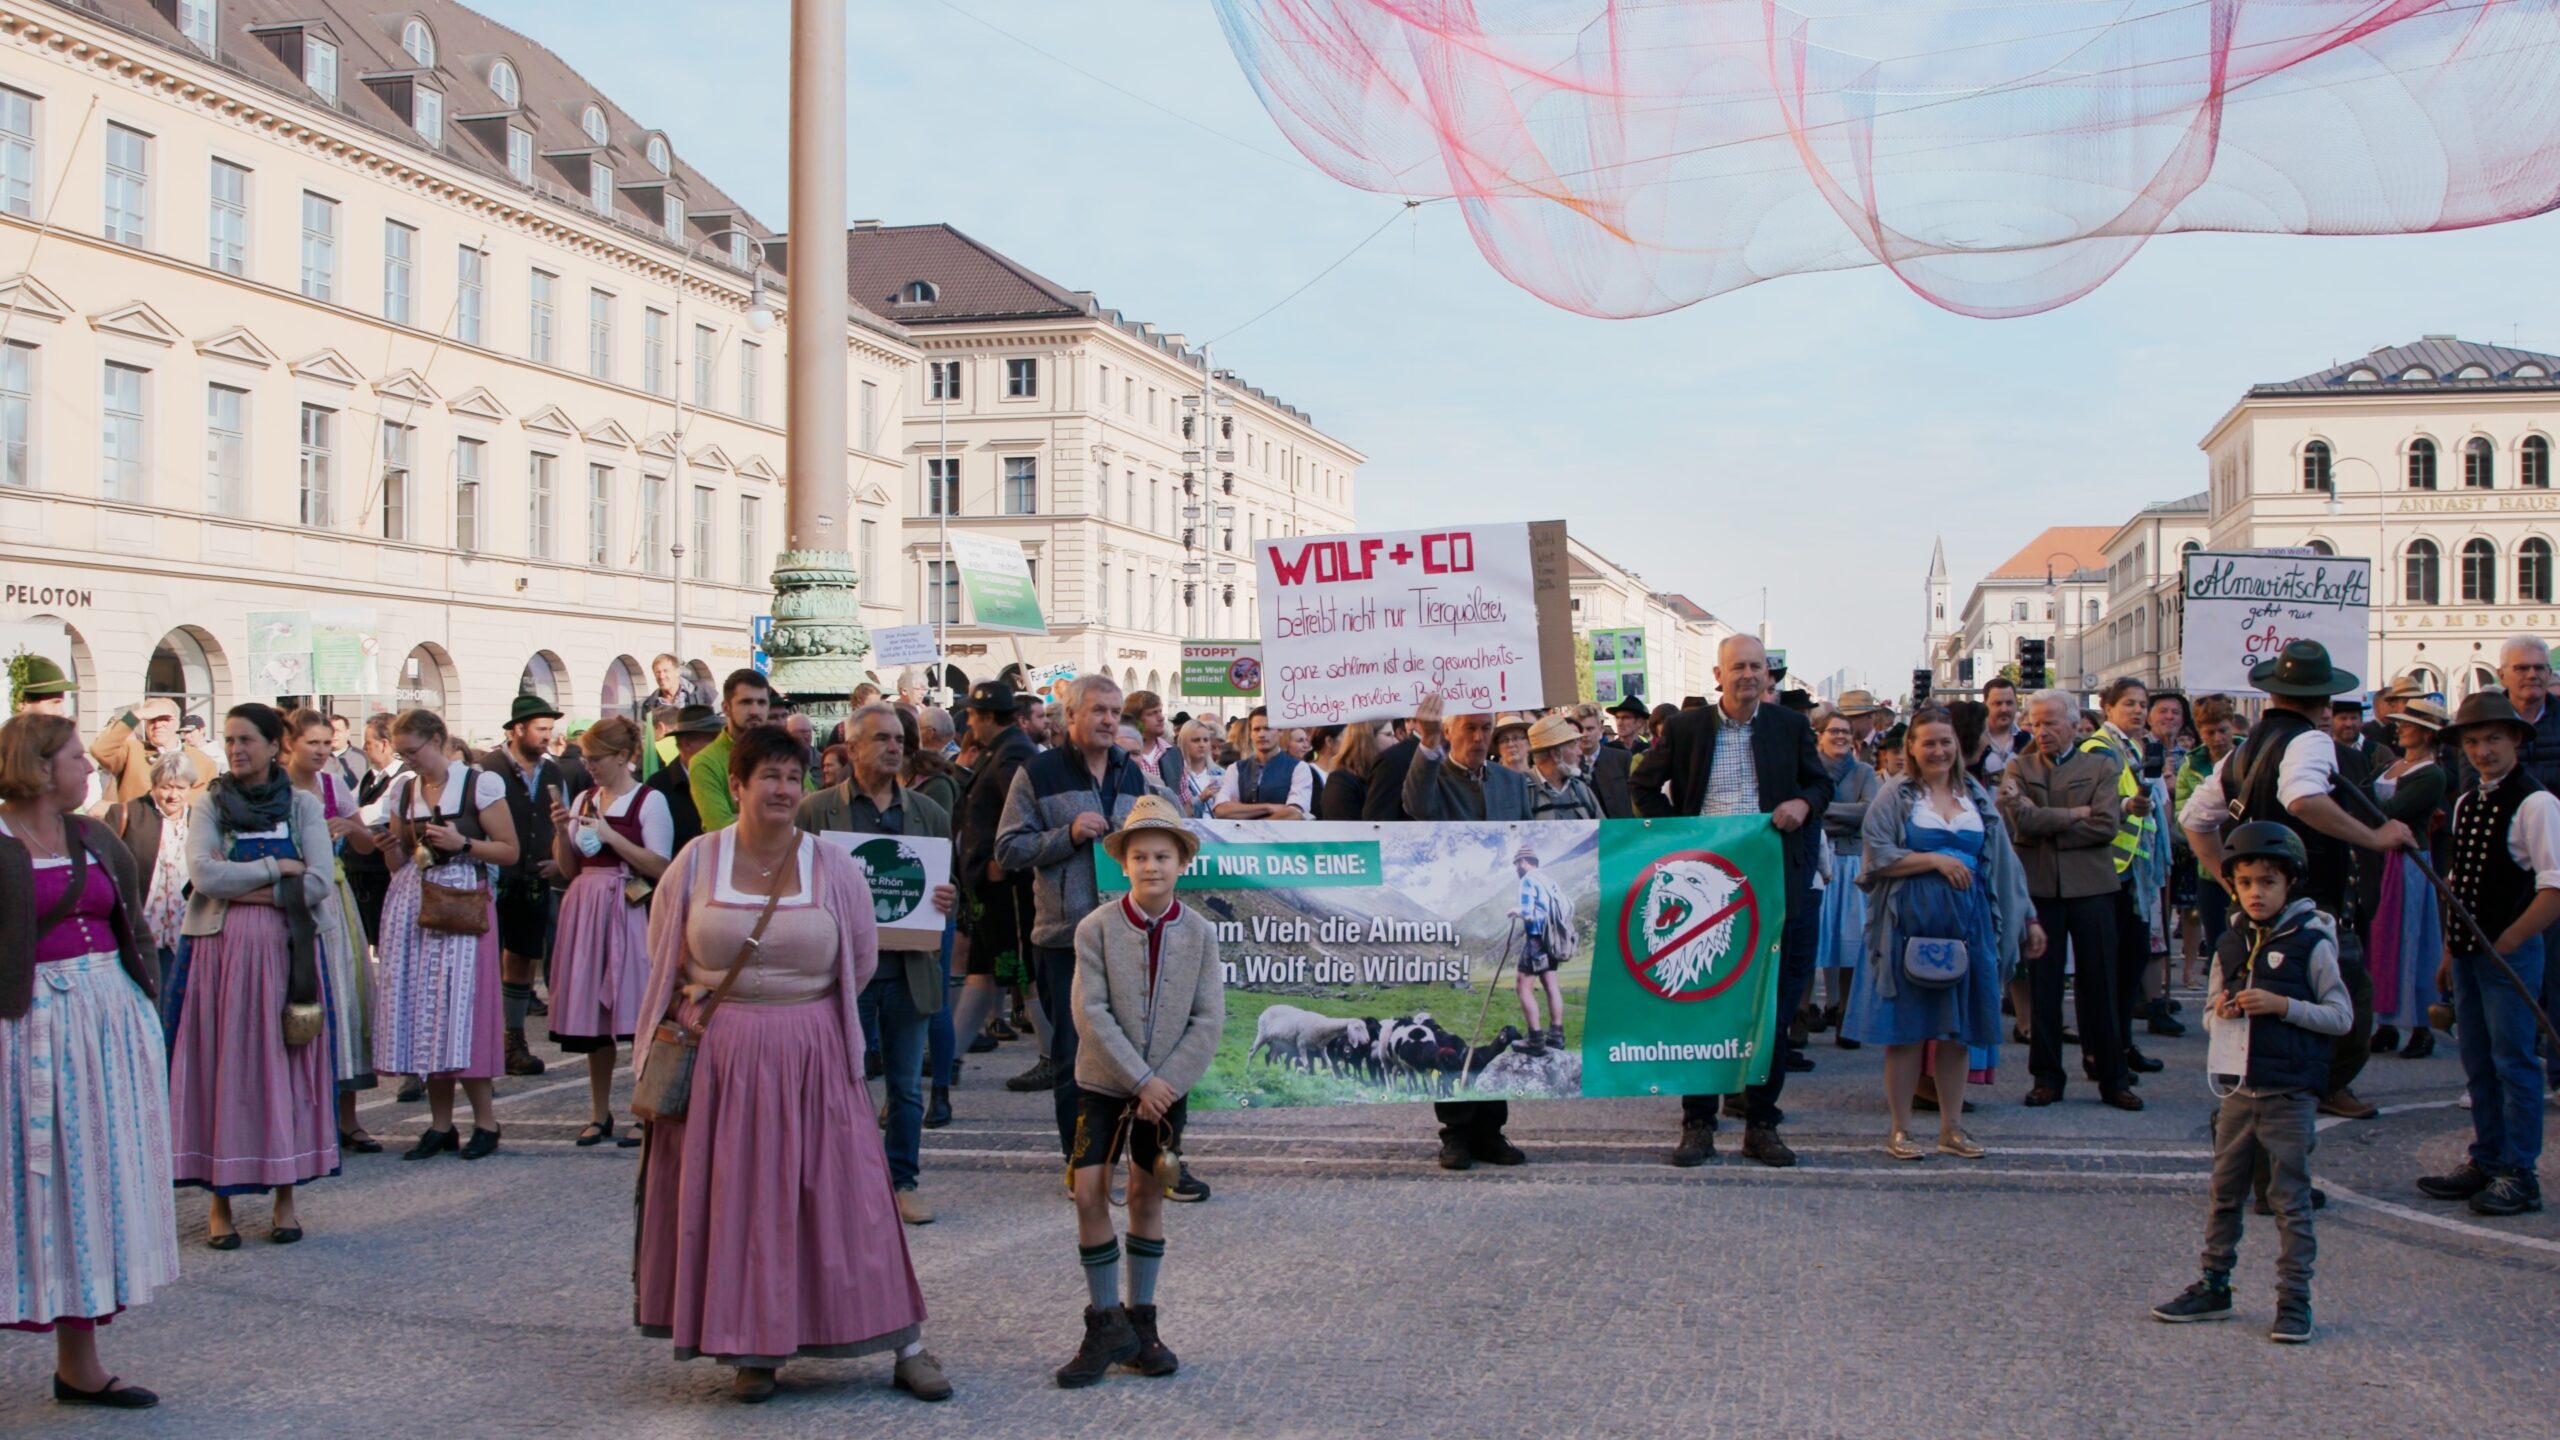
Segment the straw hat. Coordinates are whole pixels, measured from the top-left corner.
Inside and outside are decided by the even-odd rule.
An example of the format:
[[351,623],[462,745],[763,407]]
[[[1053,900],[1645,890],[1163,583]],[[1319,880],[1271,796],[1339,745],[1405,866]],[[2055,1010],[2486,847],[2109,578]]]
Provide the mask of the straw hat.
[[1186,867],[1199,850],[1200,839],[1189,829],[1178,808],[1170,800],[1149,793],[1138,799],[1120,826],[1102,838],[1102,844],[1115,862],[1124,862],[1127,845],[1138,833],[1164,832],[1174,838]]
[[1553,714],[1541,718],[1529,727],[1529,746],[1533,754],[1581,740],[1581,730],[1569,714]]
[[2411,699],[2403,709],[2388,718],[2388,723],[2405,724],[2431,732],[2438,732],[2451,722],[2452,717],[2441,704],[2422,695]]
[[2377,701],[2403,701],[2423,698],[2428,693],[2415,677],[2403,676],[2393,680],[2375,697]]
[[1525,716],[1516,712],[1501,712],[1496,716],[1492,729],[1493,737],[1497,744],[1506,731],[1517,730],[1524,732],[1530,729],[1530,720]]
[[1837,703],[1838,710],[1845,716],[1858,716],[1884,712],[1889,708],[1878,701],[1872,692],[1861,689],[1852,689],[1843,694]]

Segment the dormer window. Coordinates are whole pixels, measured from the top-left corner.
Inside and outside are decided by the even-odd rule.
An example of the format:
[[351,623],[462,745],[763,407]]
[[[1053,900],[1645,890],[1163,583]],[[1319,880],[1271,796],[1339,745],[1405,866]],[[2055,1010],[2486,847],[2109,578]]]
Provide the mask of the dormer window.
[[938,288],[930,282],[921,279],[910,281],[900,292],[899,303],[909,305],[930,305],[938,302]]
[[664,234],[670,242],[681,245],[684,240],[684,211],[678,196],[670,188],[662,197]]
[[2431,381],[2436,378],[2433,373],[2423,367],[2413,366],[2399,374],[2396,378],[2402,381]]
[[338,79],[339,53],[336,44],[305,32],[303,39],[303,78],[313,91],[334,103],[339,97]]
[[750,237],[742,230],[733,230],[729,237],[729,248],[730,262],[735,268],[746,269],[750,263]]
[[613,210],[614,171],[608,166],[592,163],[589,168],[589,197],[592,205],[599,213],[610,215]]
[[401,46],[410,58],[422,67],[433,67],[436,62],[435,43],[431,32],[422,19],[412,18],[404,24],[401,34]]
[[2485,366],[2475,363],[2461,368],[2453,378],[2457,380],[2487,380],[2492,378],[2491,372]]
[[2511,373],[2512,379],[2538,379],[2547,378],[2549,373],[2546,368],[2536,363],[2527,362],[2516,366]]
[[509,61],[501,59],[494,62],[489,72],[488,80],[491,91],[502,103],[511,108],[519,107],[521,102],[520,82],[517,72]]
[[645,152],[649,164],[662,176],[671,173],[671,152],[663,137],[651,136],[646,143]]
[[186,38],[206,55],[217,53],[218,0],[176,0],[176,14],[178,27]]
[[533,181],[533,165],[534,155],[533,138],[530,132],[512,127],[507,130],[507,162],[509,173],[518,183],[530,185]]
[[2381,378],[2378,372],[2370,368],[2358,367],[2347,374],[2346,381],[2351,384],[2368,384],[2378,382]]
[[421,86],[414,89],[413,104],[416,129],[431,147],[441,147],[444,139],[444,96],[438,91]]
[[599,106],[590,103],[583,110],[580,120],[580,126],[585,135],[594,143],[600,145],[608,143],[609,133],[605,116]]

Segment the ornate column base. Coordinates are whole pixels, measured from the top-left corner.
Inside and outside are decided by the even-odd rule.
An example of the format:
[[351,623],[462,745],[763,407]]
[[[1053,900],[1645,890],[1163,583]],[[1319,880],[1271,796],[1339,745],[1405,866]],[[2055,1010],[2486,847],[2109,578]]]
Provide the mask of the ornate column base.
[[779,554],[772,577],[776,590],[773,606],[774,626],[765,643],[773,684],[807,714],[821,737],[849,714],[849,693],[865,680],[865,662],[872,648],[859,614],[858,577],[849,553],[833,550],[792,550]]

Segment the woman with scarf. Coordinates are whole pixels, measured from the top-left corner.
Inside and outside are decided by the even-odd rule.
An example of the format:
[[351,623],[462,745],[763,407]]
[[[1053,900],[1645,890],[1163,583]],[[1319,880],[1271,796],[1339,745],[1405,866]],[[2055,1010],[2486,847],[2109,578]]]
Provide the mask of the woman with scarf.
[[[457,1149],[466,1161],[482,1158],[499,1148],[492,1083],[505,1059],[498,935],[489,869],[511,867],[519,857],[518,841],[501,777],[449,759],[447,727],[434,712],[412,708],[393,721],[393,751],[410,770],[383,799],[391,820],[389,864],[393,873],[384,903],[376,990],[375,1059],[378,1072],[426,1076],[431,1125],[403,1158],[420,1161]],[[475,1132],[467,1144],[459,1141],[452,1114],[457,1080],[471,1106]]]
[[[1881,782],[1874,768],[1858,758],[1855,730],[1849,718],[1828,705],[1815,716],[1815,736],[1821,760],[1833,783],[1833,798],[1822,817],[1822,837],[1830,852],[1830,874],[1822,895],[1816,965],[1828,978],[1829,1006],[1819,1011],[1807,1028],[1816,1031],[1841,1025],[1855,972],[1865,945],[1866,894],[1857,883],[1863,861],[1861,840],[1866,813]],[[1842,1028],[1835,1035],[1835,1045],[1853,1050],[1861,1044]]]
[[1214,759],[1219,740],[1217,729],[1205,720],[1194,719],[1181,727],[1178,739],[1181,761],[1171,787],[1176,801],[1187,818],[1208,818],[1219,791],[1225,768]]
[[1842,1027],[1855,1040],[1885,1045],[1885,1079],[1893,1126],[1884,1149],[1894,1160],[1919,1161],[1925,1154],[1907,1132],[1924,1061],[1941,1087],[1938,1152],[1974,1160],[1986,1153],[1958,1125],[1970,1049],[1986,1073],[1997,1053],[2000,991],[2022,956],[2041,955],[2045,939],[2029,905],[2024,873],[1989,791],[1965,772],[1954,725],[1945,709],[1931,707],[1912,717],[1904,740],[1910,773],[1883,783],[1869,806],[1862,829],[1862,869],[1858,883],[1867,891],[1866,950]]
[[[615,1138],[609,1095],[619,1044],[633,1040],[647,974],[647,898],[674,853],[672,816],[661,793],[638,785],[641,737],[635,723],[609,716],[584,732],[577,743],[595,783],[569,808],[552,801],[552,858],[568,885],[561,904],[552,955],[550,1033],[564,1051],[586,1054],[592,1118],[574,1142],[584,1148]],[[636,1131],[617,1142],[626,1149],[641,1144]]]
[[52,1334],[56,1358],[52,1395],[62,1405],[139,1410],[157,1403],[150,1390],[121,1384],[99,1361],[96,1330],[178,1277],[162,1032],[152,1005],[155,937],[141,919],[142,874],[108,825],[78,815],[94,767],[68,717],[26,712],[0,726],[0,1138],[0,1320],[0,1329]]
[[286,735],[283,717],[271,707],[249,702],[227,712],[222,739],[227,768],[193,805],[187,847],[191,892],[183,923],[191,954],[169,1063],[174,1181],[211,1190],[208,1244],[219,1251],[240,1248],[231,1202],[235,1195],[273,1193],[271,1241],[285,1245],[301,1240],[295,1187],[339,1172],[334,1077],[326,1034],[323,933],[333,865],[328,830],[319,797],[296,789],[280,761]]
[[358,816],[358,799],[332,765],[333,718],[324,712],[304,707],[288,715],[284,766],[296,790],[319,797],[333,850],[327,870],[332,883],[321,912],[320,933],[328,1028],[341,1150],[364,1154],[381,1153],[382,1144],[363,1129],[357,1116],[356,1095],[377,1085],[372,1059],[370,963],[355,897],[336,859],[348,847],[373,848],[372,835]]
[[[2445,939],[2439,897],[2420,869],[2417,851],[2378,857],[2380,877],[2367,957],[2378,1024],[2372,1040],[2372,1052],[2420,1059],[2432,1054],[2435,1042],[2427,1010],[2436,997],[2433,981],[2444,951]],[[2426,847],[2431,845],[2447,804],[2448,778],[2436,755],[2438,731],[2452,719],[2443,706],[2424,697],[2409,701],[2393,718],[2401,757],[2374,780],[2372,789],[2387,818],[2404,822]]]
[[187,825],[197,777],[191,758],[172,749],[153,761],[150,792],[111,809],[106,821],[131,854],[145,892],[141,916],[156,944],[156,960],[164,997],[170,993],[167,981],[177,966],[185,906]]

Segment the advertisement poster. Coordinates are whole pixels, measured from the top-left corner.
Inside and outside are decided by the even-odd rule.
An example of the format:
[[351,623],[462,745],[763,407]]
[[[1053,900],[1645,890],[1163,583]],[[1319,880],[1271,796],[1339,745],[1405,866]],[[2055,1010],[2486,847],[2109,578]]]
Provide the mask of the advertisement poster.
[[819,833],[818,839],[843,849],[864,867],[874,908],[879,949],[938,949],[946,918],[930,903],[934,888],[949,883],[953,849],[950,840],[932,837],[832,831]]
[[949,548],[960,577],[974,623],[981,628],[1041,635],[1047,632],[1027,558],[1018,542],[955,531],[949,538]]
[[1262,694],[1261,645],[1254,643],[1224,643],[1184,642],[1181,654],[1181,694],[1193,698],[1230,698],[1259,699]]
[[309,612],[303,611],[250,612],[247,616],[248,636],[249,693],[273,696],[316,694],[312,681],[313,651]]
[[[1555,571],[1563,555],[1561,524],[1512,523],[1383,533],[1263,539],[1254,545],[1267,704],[1275,726],[1307,726],[1411,715],[1424,695],[1440,691],[1452,712],[1491,711],[1570,702],[1575,698],[1569,620],[1560,602],[1542,618],[1541,596],[1556,594]],[[1550,639],[1563,641],[1561,674]],[[1533,547],[1532,531],[1543,528],[1547,544]]]
[[2183,605],[2182,681],[2190,693],[2250,694],[2249,673],[2257,665],[2276,658],[2290,641],[2309,638],[2325,645],[2335,665],[2369,682],[2371,575],[2370,560],[2294,553],[2197,551],[2186,554]]
[[1651,692],[1647,677],[1646,633],[1640,628],[1595,629],[1588,635],[1595,690],[1594,699],[1605,707],[1627,697],[1650,702]]
[[[1225,1037],[1192,1102],[1199,1108],[1247,1108],[1489,1097],[1553,1098],[1733,1093],[1764,1077],[1771,1052],[1784,887],[1780,840],[1761,816],[1661,821],[1405,824],[1250,821],[1193,821],[1205,844],[1179,890],[1217,926],[1227,983]],[[1120,869],[1096,846],[1097,881],[1107,895],[1128,888]]]

